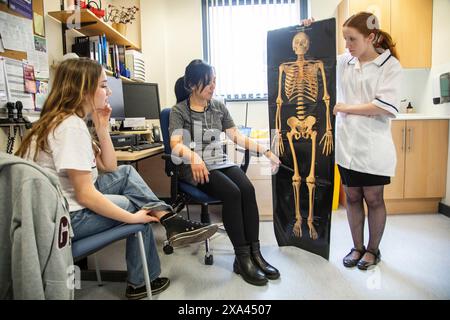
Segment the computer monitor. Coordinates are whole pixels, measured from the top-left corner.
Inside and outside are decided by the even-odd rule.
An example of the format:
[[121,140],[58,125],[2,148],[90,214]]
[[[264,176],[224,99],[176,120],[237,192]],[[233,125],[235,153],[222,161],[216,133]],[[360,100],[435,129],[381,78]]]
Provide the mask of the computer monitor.
[[112,109],[111,117],[122,121],[125,117],[124,100],[123,93],[122,80],[111,76],[107,76],[107,84],[109,88],[112,92],[112,94],[109,98],[109,102]]
[[125,109],[125,116],[128,118],[132,118],[159,119],[160,115],[160,104],[158,86],[156,83],[149,83],[137,82],[133,83],[123,83],[123,89]]

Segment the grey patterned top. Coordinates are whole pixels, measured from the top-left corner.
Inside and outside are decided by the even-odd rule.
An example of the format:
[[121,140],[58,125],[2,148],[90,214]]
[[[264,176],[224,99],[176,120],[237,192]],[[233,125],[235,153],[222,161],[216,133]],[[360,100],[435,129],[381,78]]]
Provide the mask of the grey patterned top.
[[[237,165],[230,161],[225,151],[221,142],[225,137],[224,131],[235,126],[234,122],[224,104],[216,100],[212,100],[204,112],[189,111],[188,105],[188,101],[184,100],[173,107],[171,111],[169,125],[169,134],[182,135],[184,144],[201,156],[209,171],[229,167]],[[196,186],[196,182],[193,179],[190,164],[185,163],[182,167],[180,174],[181,179]],[[193,139],[190,138],[193,134]],[[194,123],[193,129],[192,122]]]

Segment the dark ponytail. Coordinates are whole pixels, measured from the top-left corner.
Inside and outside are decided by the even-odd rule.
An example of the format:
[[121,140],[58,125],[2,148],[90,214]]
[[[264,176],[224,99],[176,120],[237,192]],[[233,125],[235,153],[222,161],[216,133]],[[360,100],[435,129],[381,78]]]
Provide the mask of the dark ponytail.
[[343,27],[351,27],[356,29],[367,38],[372,32],[375,36],[373,43],[375,49],[381,48],[385,50],[389,49],[394,57],[398,59],[399,58],[395,46],[395,44],[390,34],[380,29],[380,25],[377,17],[371,13],[367,12],[360,12],[353,15],[344,22]]
[[184,77],[185,76],[181,77],[176,81],[174,89],[176,97],[177,103],[178,103],[185,100],[189,98],[190,93],[185,87],[184,81]]

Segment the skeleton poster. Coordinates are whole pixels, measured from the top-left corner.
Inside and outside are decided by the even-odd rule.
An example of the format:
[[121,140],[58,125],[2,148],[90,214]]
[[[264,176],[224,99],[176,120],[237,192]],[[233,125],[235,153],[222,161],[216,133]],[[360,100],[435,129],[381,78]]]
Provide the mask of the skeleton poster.
[[277,151],[282,163],[277,173],[272,179],[275,235],[279,246],[296,246],[329,259],[329,251],[334,172],[334,123],[333,108],[335,104],[336,71],[336,37],[335,18],[316,22],[308,27],[295,26],[268,32],[268,73],[269,117],[271,129],[272,150]]

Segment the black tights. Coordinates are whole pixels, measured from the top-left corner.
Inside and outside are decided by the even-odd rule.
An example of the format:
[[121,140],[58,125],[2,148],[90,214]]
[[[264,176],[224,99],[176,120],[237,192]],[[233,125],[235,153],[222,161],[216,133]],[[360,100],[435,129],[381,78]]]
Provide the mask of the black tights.
[[259,240],[259,216],[254,187],[243,171],[237,167],[230,167],[225,169],[211,170],[209,177],[209,183],[198,185],[199,189],[223,202],[222,215],[224,226],[231,241],[234,247],[243,246]]
[[364,222],[365,218],[363,202],[363,198],[367,204],[368,210],[369,236],[369,241],[367,249],[372,251],[377,252],[385,227],[386,219],[386,209],[383,194],[384,186],[352,187],[345,187],[344,188],[347,200],[347,214],[350,227],[355,248],[361,249],[364,244]]

